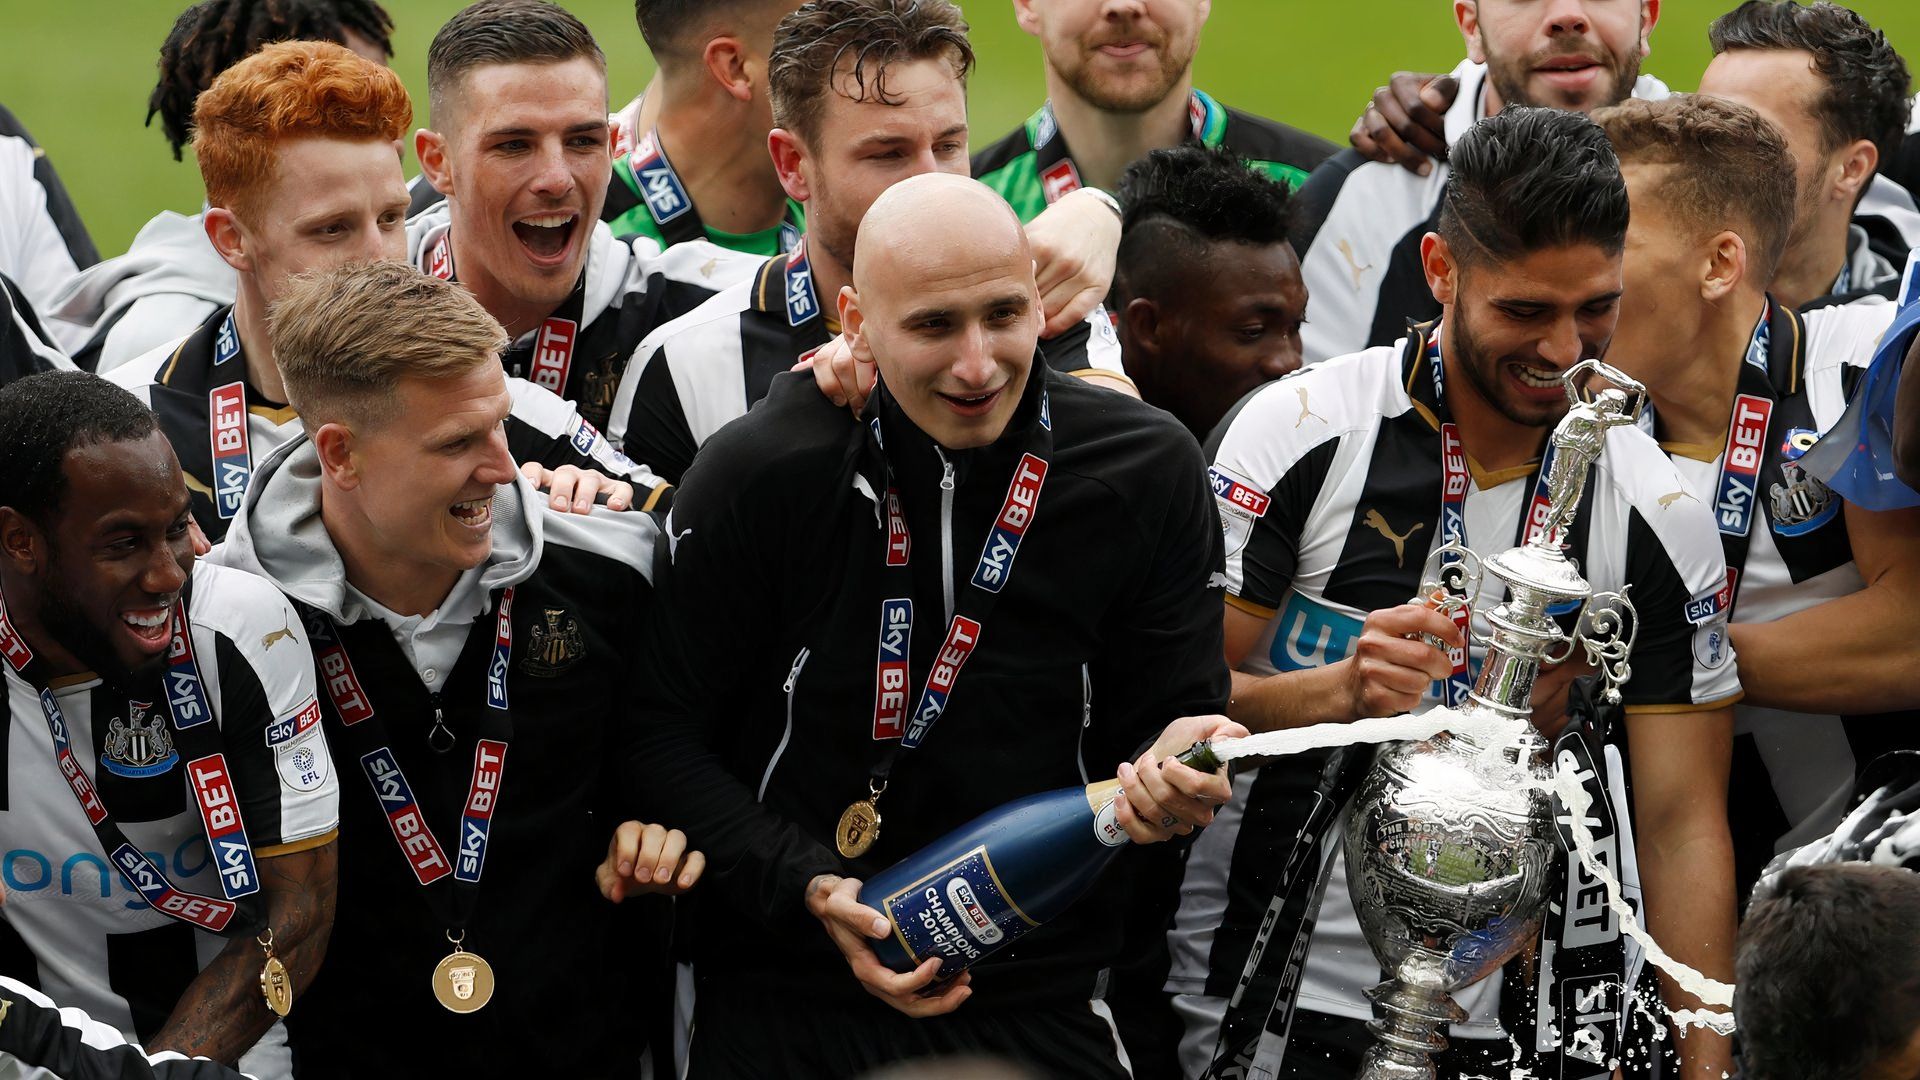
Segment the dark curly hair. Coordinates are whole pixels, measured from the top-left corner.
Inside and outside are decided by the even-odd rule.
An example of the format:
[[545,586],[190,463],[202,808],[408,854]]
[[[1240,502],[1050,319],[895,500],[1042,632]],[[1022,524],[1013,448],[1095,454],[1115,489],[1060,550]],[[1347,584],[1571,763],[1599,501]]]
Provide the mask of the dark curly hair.
[[1890,161],[1901,145],[1909,118],[1911,82],[1908,67],[1883,34],[1853,10],[1824,0],[1805,6],[1792,0],[1749,0],[1716,20],[1709,29],[1709,40],[1715,56],[1734,49],[1806,51],[1814,57],[1814,66],[1826,83],[1815,107],[1829,151],[1858,139],[1874,142],[1882,162]]
[[893,64],[931,59],[946,59],[963,86],[975,60],[967,35],[969,29],[958,7],[947,0],[812,0],[780,20],[769,62],[768,83],[775,125],[810,141],[817,133],[820,113],[836,72],[848,58],[857,100],[894,104],[887,86],[887,72]]
[[1119,183],[1118,198],[1125,209],[1124,232],[1150,220],[1165,219],[1178,223],[1212,240],[1229,240],[1262,245],[1287,240],[1293,217],[1289,188],[1255,169],[1229,150],[1190,145],[1155,150],[1129,167]]
[[1457,260],[1471,264],[1503,261],[1546,249],[1586,243],[1613,254],[1623,250],[1629,218],[1628,195],[1616,156],[1601,128],[1586,115],[1550,108],[1510,107],[1470,128],[1450,151],[1451,171],[1437,226]]
[[223,71],[266,44],[289,40],[322,40],[344,45],[347,30],[369,39],[391,57],[392,19],[376,0],[203,0],[186,9],[176,21],[159,53],[159,79],[149,98],[148,127],[157,113],[177,162],[190,139],[194,102]]
[[68,484],[62,461],[69,449],[101,443],[144,439],[158,429],[155,414],[131,392],[97,375],[74,371],[54,371],[27,376],[0,388],[0,456],[9,466],[0,472],[0,506],[9,507],[43,525],[51,523]]

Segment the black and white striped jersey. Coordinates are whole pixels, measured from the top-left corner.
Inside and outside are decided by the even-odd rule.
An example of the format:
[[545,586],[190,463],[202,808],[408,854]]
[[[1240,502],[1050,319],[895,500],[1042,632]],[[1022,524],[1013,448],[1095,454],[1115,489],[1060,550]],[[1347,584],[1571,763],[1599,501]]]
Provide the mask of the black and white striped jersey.
[[[1443,461],[1443,410],[1422,334],[1307,368],[1256,391],[1230,417],[1213,456],[1212,479],[1226,537],[1227,604],[1267,620],[1266,629],[1239,669],[1258,676],[1323,666],[1349,656],[1368,612],[1405,603],[1417,594],[1423,563],[1441,541],[1445,478],[1465,472],[1465,490],[1458,503],[1467,543],[1485,557],[1520,542],[1537,497],[1539,463],[1490,473],[1456,447],[1451,470]],[[1640,619],[1631,679],[1622,688],[1629,713],[1718,709],[1736,700],[1740,688],[1724,624],[1690,622],[1689,601],[1724,584],[1724,560],[1709,515],[1650,436],[1629,427],[1611,430],[1567,539],[1569,552],[1597,593],[1628,587]],[[1322,761],[1285,758],[1237,779],[1235,800],[1195,842],[1171,939],[1171,992],[1223,1000],[1231,993],[1273,889],[1278,860],[1306,812]],[[1361,1020],[1372,1015],[1363,991],[1381,977],[1351,908],[1335,844],[1332,868],[1301,981],[1300,1007]],[[1491,978],[1455,996],[1474,1018],[1452,1029],[1467,1037],[1497,1037],[1498,978]],[[1485,613],[1501,598],[1499,582],[1490,579],[1473,617],[1476,642],[1487,632]],[[1212,1050],[1212,1034],[1201,1033],[1202,1053]]]
[[[747,279],[759,268],[759,258],[703,242],[676,245],[664,252],[647,238],[616,239],[604,222],[594,222],[585,267],[572,295],[537,328],[526,332],[510,345],[502,360],[509,375],[525,379],[568,400],[596,427],[605,431],[623,371],[646,335],[664,324],[695,309],[719,291]],[[457,281],[459,269],[449,240],[450,210],[444,202],[408,220],[408,259],[428,274]]]
[[83,1009],[62,1005],[21,982],[0,975],[0,1076],[50,1076],[79,1080],[111,1077],[117,1080],[258,1080],[254,1073],[245,1073],[206,1058],[191,1058],[172,1050],[149,1054],[117,1030],[88,1016]]
[[[1743,395],[1736,403],[1733,426],[1762,454],[1745,486],[1753,492],[1747,501],[1721,494],[1724,487],[1742,478],[1738,469],[1725,469],[1727,442],[1702,447],[1662,443],[1685,482],[1731,531],[1744,528],[1744,565],[1734,566],[1733,620],[1740,623],[1773,621],[1865,587],[1854,560],[1840,497],[1793,465],[1793,460],[1838,419],[1897,309],[1892,303],[1838,305],[1798,315],[1772,303],[1765,342],[1748,357],[1765,358],[1763,395]],[[1920,747],[1920,734],[1912,730],[1913,715],[1856,717],[1789,712],[1739,705],[1728,807],[1742,894],[1776,852],[1803,844],[1834,829],[1845,810],[1857,770],[1886,750]]]
[[12,278],[36,306],[45,310],[58,292],[77,272],[99,261],[99,256],[71,200],[43,150],[14,115],[0,105],[0,273]]
[[[643,342],[620,385],[607,433],[622,450],[676,484],[705,440],[765,396],[772,379],[829,342],[834,333],[816,290],[804,245],[795,252],[762,260],[750,280],[733,286],[694,311],[655,331]],[[1071,375],[1097,371],[1124,379],[1118,339],[1105,308],[1096,308],[1083,324],[1039,344],[1039,355],[1054,369]]]
[[[253,471],[277,449],[304,432],[292,407],[266,398],[246,380],[246,356],[228,306],[218,309],[191,334],[112,370],[106,378],[134,393],[155,411],[179,458],[192,499],[194,516],[209,540],[218,544],[238,510]],[[666,501],[671,486],[621,453],[566,400],[522,378],[507,378],[514,401],[506,426],[509,450],[516,462],[537,462],[551,468],[570,464],[627,480],[636,487],[636,505],[649,510]]]
[[[186,986],[229,940],[157,911],[118,871],[62,771],[38,687],[6,663],[7,698],[4,778],[0,793],[0,881],[6,892],[0,915],[18,938],[0,946],[5,972],[143,1042],[160,1029]],[[339,788],[320,723],[312,656],[297,613],[266,580],[203,561],[195,563],[186,595],[192,659],[218,730],[218,748],[255,861],[318,846],[331,840],[338,828]],[[163,672],[128,688],[90,676],[54,680],[47,687],[66,726],[72,757],[121,831],[178,890],[206,897],[223,897],[222,875],[212,856],[193,782],[209,774],[171,717],[172,676]],[[12,634],[0,618],[0,646]]]
[[73,364],[49,339],[28,300],[11,279],[0,273],[0,386],[28,375],[51,370],[72,370]]

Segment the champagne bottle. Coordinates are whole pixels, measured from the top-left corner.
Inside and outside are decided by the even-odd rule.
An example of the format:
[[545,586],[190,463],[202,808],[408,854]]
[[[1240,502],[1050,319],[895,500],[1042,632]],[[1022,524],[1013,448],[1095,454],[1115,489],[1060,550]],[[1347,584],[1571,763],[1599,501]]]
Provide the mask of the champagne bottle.
[[[859,899],[888,918],[892,932],[886,939],[870,942],[879,960],[898,972],[910,972],[929,957],[941,958],[940,979],[944,982],[1061,913],[1086,892],[1129,838],[1116,819],[1117,779],[1084,786],[1058,789],[1009,802],[971,821],[864,882]],[[1175,759],[1202,772],[1213,772],[1222,765],[1207,741],[1198,742]]]

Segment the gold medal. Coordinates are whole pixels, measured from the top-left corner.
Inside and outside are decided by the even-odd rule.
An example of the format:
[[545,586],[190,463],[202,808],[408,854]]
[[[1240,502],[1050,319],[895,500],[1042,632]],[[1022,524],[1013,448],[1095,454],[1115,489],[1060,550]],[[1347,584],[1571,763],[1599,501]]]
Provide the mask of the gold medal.
[[260,986],[267,1006],[276,1016],[287,1017],[293,1004],[293,989],[291,977],[285,966],[273,953],[273,937],[271,927],[264,935],[256,939],[266,956],[259,977]]
[[877,795],[873,798],[854,802],[845,809],[839,819],[835,836],[837,851],[845,858],[857,858],[867,853],[877,840],[883,821],[877,807]]
[[494,992],[495,980],[491,966],[482,958],[457,946],[455,951],[437,964],[432,977],[433,990],[437,999],[445,1008],[457,1013],[471,1013],[485,1007]]

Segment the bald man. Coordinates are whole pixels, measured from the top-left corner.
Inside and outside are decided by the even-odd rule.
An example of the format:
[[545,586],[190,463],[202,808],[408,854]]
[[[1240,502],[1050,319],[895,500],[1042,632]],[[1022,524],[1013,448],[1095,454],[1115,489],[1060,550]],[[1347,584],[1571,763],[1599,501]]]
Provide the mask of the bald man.
[[[1164,412],[1053,371],[1034,358],[1041,319],[1029,248],[1007,203],[973,180],[933,173],[893,185],[862,220],[853,281],[836,299],[856,355],[878,367],[879,383],[860,416],[829,403],[806,372],[777,377],[762,404],[709,439],[694,461],[668,522],[672,557],[640,652],[652,667],[637,683],[654,722],[628,770],[636,789],[655,792],[712,860],[710,895],[697,907],[694,1078],[762,1076],[847,1077],[906,1057],[971,1052],[1011,1057],[1051,1075],[1125,1077],[1098,984],[1114,958],[1121,925],[1115,905],[1086,902],[929,995],[938,960],[901,975],[878,964],[867,942],[891,932],[875,910],[855,900],[862,880],[1000,803],[1049,789],[1117,776],[1126,790],[1116,818],[1137,845],[1202,826],[1230,792],[1223,778],[1160,762],[1197,739],[1240,730],[1218,715],[1229,693],[1219,628],[1222,540],[1196,441]],[[870,843],[837,843],[835,825],[849,805],[870,799],[883,824]],[[937,653],[952,678],[926,691]]]

